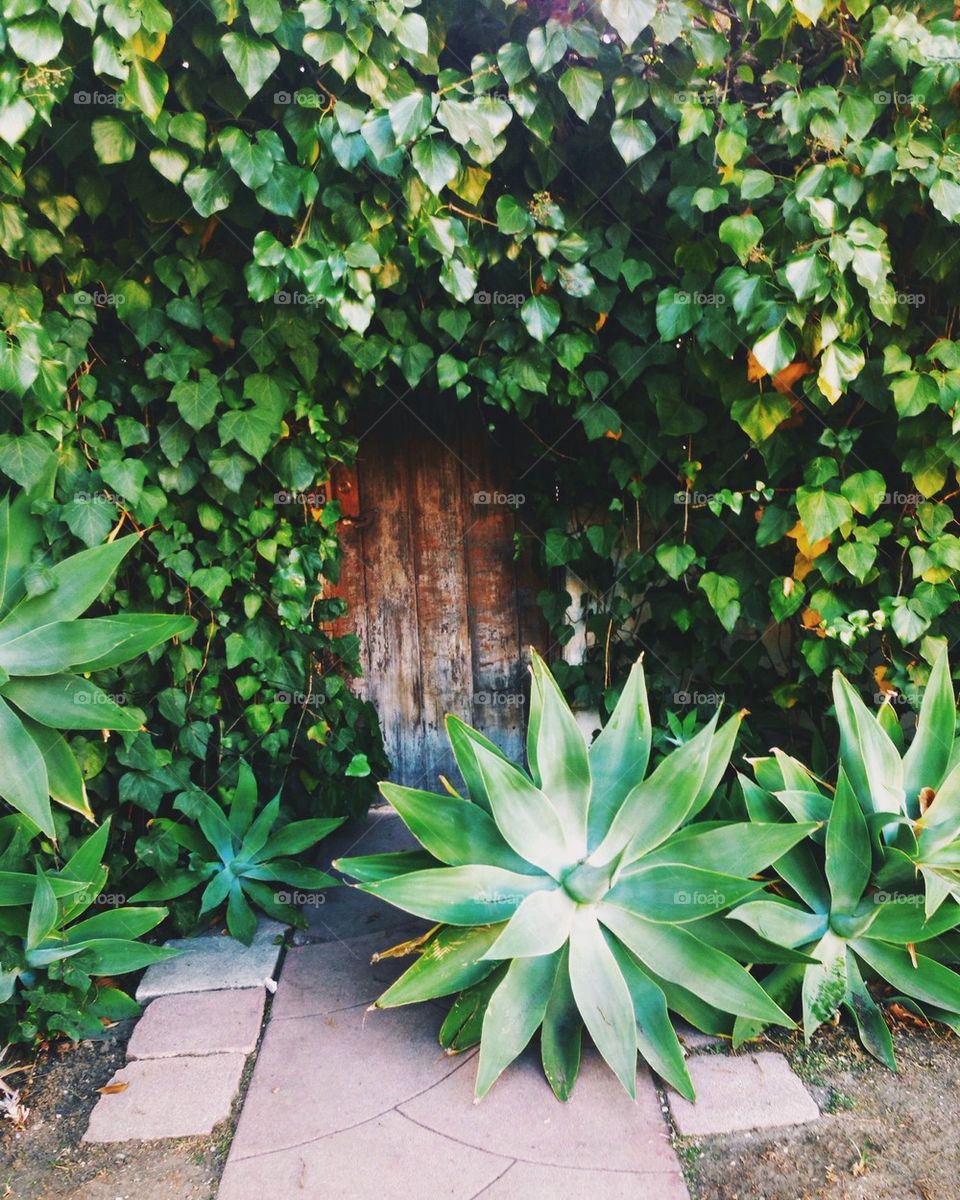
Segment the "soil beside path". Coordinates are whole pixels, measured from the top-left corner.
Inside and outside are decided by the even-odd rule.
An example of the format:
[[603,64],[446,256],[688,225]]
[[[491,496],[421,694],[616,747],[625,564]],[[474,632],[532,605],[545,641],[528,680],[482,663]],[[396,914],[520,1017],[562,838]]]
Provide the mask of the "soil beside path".
[[941,1026],[929,1030],[898,1026],[894,1034],[900,1072],[890,1072],[868,1057],[845,1026],[822,1028],[808,1050],[799,1039],[785,1039],[772,1047],[786,1052],[794,1069],[814,1094],[824,1115],[811,1125],[697,1139],[680,1139],[678,1147],[693,1200],[959,1200],[960,1189],[960,1040]]

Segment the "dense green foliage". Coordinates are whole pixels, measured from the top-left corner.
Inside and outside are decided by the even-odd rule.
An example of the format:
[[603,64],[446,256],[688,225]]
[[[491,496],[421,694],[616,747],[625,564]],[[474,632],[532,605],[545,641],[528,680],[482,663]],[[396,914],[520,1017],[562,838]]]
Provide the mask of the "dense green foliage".
[[[651,748],[649,710],[641,665],[636,664],[608,723],[590,746],[542,660],[535,660],[527,752],[529,774],[510,764],[479,734],[451,717],[447,724],[468,795],[438,796],[386,783],[380,788],[424,849],[340,860],[361,889],[438,925],[389,954],[417,954],[416,962],[376,1001],[379,1008],[456,996],[439,1036],[453,1052],[480,1043],[476,1091],[479,1099],[539,1030],[544,1070],[558,1098],[568,1099],[578,1075],[583,1028],[628,1091],[634,1095],[637,1052],[671,1085],[692,1100],[694,1091],[669,1014],[674,1011],[705,1032],[727,1034],[737,1046],[798,1008],[807,1040],[843,1006],[853,1016],[866,1050],[896,1070],[893,1042],[876,985],[891,985],[900,1003],[960,1031],[959,863],[960,745],[956,739],[956,709],[947,656],[939,655],[909,749],[889,706],[871,714],[839,671],[833,684],[843,752],[835,787],[780,750],[754,763],[758,783],[740,777],[741,820],[707,820],[711,801],[735,747],[739,716],[717,730],[717,719],[646,772]],[[771,1017],[754,1015],[772,1002]]]
[[186,862],[162,881],[154,881],[130,898],[134,901],[178,899],[202,887],[200,901],[192,922],[226,906],[226,922],[231,935],[249,945],[257,928],[251,902],[268,915],[287,924],[305,926],[306,921],[294,901],[297,893],[275,888],[276,883],[301,891],[302,898],[337,882],[323,871],[297,862],[295,856],[304,854],[342,823],[344,818],[316,818],[290,822],[275,831],[281,807],[280,793],[258,811],[256,781],[247,763],[241,763],[236,787],[224,807],[199,789],[181,794],[175,802],[180,814],[177,819],[161,818],[152,823],[150,836],[169,841],[186,853]]
[[[960,53],[951,6],[792,1],[653,4],[646,0],[514,4],[213,0],[210,6],[10,0],[0,106],[4,190],[0,242],[9,259],[0,295],[7,330],[0,379],[8,395],[0,469],[28,483],[46,444],[58,443],[65,461],[55,528],[97,542],[115,520],[147,529],[150,549],[120,600],[163,599],[201,618],[194,640],[131,683],[157,695],[150,721],[202,785],[242,751],[277,783],[294,760],[293,782],[332,806],[368,787],[343,771],[359,751],[379,771],[373,715],[348,697],[330,666],[356,662],[349,643],[317,651],[316,625],[337,603],[319,600],[318,573],[336,577],[335,509],[282,502],[312,488],[352,448],[347,417],[427,393],[506,409],[534,428],[529,457],[556,479],[525,515],[547,565],[565,565],[587,582],[598,658],[560,681],[593,702],[646,644],[671,691],[725,693],[759,711],[758,686],[785,708],[812,700],[834,664],[859,674],[871,651],[883,649],[888,687],[923,683],[932,638],[952,635],[958,549],[949,502],[957,451],[954,409],[960,358],[947,282],[960,252],[951,233],[960,212],[955,99]],[[177,789],[165,756],[139,743],[119,765],[123,798],[155,813]],[[566,637],[563,596],[542,597],[559,638]]]
[[[109,820],[80,844],[76,852],[56,870],[46,871],[38,864],[32,872],[21,869],[24,843],[21,817],[0,818],[0,1042],[29,1041],[40,1035],[61,1034],[73,1038],[95,1036],[102,1031],[102,1022],[138,1015],[137,1003],[113,984],[111,976],[134,971],[171,956],[175,951],[137,941],[166,917],[166,908],[117,906],[104,890],[109,873],[102,863],[110,830]],[[96,906],[94,915],[82,916]]]

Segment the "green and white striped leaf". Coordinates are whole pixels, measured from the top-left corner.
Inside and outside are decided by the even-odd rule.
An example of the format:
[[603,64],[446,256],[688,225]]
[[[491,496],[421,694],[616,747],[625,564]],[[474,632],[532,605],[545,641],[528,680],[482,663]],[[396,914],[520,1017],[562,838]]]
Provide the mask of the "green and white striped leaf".
[[568,843],[577,859],[585,853],[587,842],[587,817],[591,794],[591,768],[584,735],[559,688],[540,656],[533,650],[532,669],[534,680],[531,696],[530,730],[535,734],[528,738],[528,757],[532,777],[537,786],[548,796],[562,823]]
[[841,767],[826,836],[826,874],[832,897],[831,912],[849,914],[857,908],[870,877],[872,865],[872,854],[866,819]]
[[569,1099],[580,1069],[583,1024],[571,986],[569,972],[569,946],[565,946],[561,953],[553,986],[544,1015],[541,1033],[541,1056],[545,1074],[555,1095],[563,1102]]
[[839,671],[834,673],[833,695],[840,735],[841,763],[861,807],[870,812],[899,812],[904,804],[903,763],[894,744],[852,686]]
[[605,897],[605,902],[641,914],[650,921],[677,924],[693,922],[739,903],[763,888],[763,883],[694,867],[678,862],[648,866],[642,859],[640,865],[624,871],[616,884]]
[[728,915],[730,920],[744,923],[764,938],[775,944],[789,948],[808,946],[818,941],[827,932],[828,918],[823,914],[815,914],[789,903],[770,899],[753,901],[739,906]]

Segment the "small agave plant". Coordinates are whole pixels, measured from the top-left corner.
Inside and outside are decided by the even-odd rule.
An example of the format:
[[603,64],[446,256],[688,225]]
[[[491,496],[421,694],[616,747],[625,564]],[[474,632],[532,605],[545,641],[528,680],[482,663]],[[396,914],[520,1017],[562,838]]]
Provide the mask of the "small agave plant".
[[[822,849],[814,840],[795,846],[774,865],[780,879],[778,893],[750,900],[734,909],[729,918],[743,922],[765,939],[803,951],[813,960],[809,965],[786,964],[775,967],[763,982],[773,1000],[788,1009],[800,997],[806,1041],[843,1006],[853,1017],[866,1050],[886,1065],[896,1070],[893,1042],[881,1010],[867,988],[864,977],[881,979],[919,1007],[929,1019],[960,1026],[960,975],[925,952],[928,945],[938,955],[940,937],[960,923],[960,907],[952,900],[941,905],[932,920],[925,917],[922,894],[892,893],[875,887],[874,867],[884,856],[876,827],[874,834],[842,767],[833,799],[813,790],[815,783],[793,760],[778,755],[776,769],[768,759],[758,772],[770,782],[770,773],[779,768],[782,790],[772,794],[746,780],[742,781],[750,815],[761,820],[776,820],[777,801],[796,808],[802,795],[808,809],[821,801],[830,810]],[[734,1027],[734,1045],[758,1035],[763,1025],[739,1018]]]
[[440,1038],[455,1050],[481,1041],[475,1094],[480,1098],[539,1030],[545,1074],[559,1099],[568,1099],[578,1075],[583,1028],[630,1095],[635,1096],[638,1053],[685,1097],[694,1091],[668,1011],[675,995],[698,996],[711,1010],[791,1027],[792,1021],[733,956],[698,935],[698,927],[763,888],[752,877],[813,831],[814,824],[689,823],[707,804],[727,766],[740,722],[739,714],[719,729],[717,713],[704,729],[647,773],[651,728],[642,665],[634,665],[612,717],[590,746],[545,664],[535,654],[527,747],[529,773],[510,763],[490,741],[451,715],[447,729],[468,795],[438,795],[386,783],[381,789],[424,850],[339,860],[336,866],[359,881],[359,888],[438,925],[416,945],[420,957],[376,1002],[381,1008],[458,994]]

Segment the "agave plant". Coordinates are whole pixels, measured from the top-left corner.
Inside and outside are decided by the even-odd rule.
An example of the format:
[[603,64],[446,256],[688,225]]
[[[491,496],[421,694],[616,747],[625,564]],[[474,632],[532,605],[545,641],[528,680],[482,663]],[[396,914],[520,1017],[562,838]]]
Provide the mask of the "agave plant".
[[96,977],[128,973],[170,956],[176,952],[135,940],[155,927],[166,915],[166,908],[110,907],[80,919],[97,902],[108,877],[102,862],[109,831],[109,820],[92,834],[58,872],[45,872],[38,864],[34,873],[0,870],[0,1005],[10,999],[19,983],[29,999],[43,984],[44,974],[57,979],[74,991],[73,1003],[63,1008],[61,1030],[76,1035],[101,1029],[99,1017],[132,1016],[139,1010],[132,1000],[117,988],[94,983]]
[[340,825],[345,818],[316,818],[292,822],[273,832],[280,810],[279,793],[259,813],[256,781],[248,764],[241,762],[236,786],[225,809],[205,792],[186,792],[174,803],[198,823],[188,825],[166,818],[151,822],[154,836],[167,837],[188,853],[188,864],[165,879],[153,882],[132,897],[132,901],[167,900],[181,897],[202,886],[200,916],[210,913],[226,903],[227,926],[233,937],[249,945],[257,927],[250,900],[268,915],[287,923],[304,924],[301,912],[274,890],[277,884],[314,891],[338,884],[335,879],[319,869],[302,865],[289,856],[305,852]]
[[451,715],[447,729],[469,795],[437,795],[387,783],[380,788],[424,850],[340,860],[336,865],[368,892],[439,925],[417,944],[418,961],[376,1001],[381,1008],[460,993],[444,1026],[443,1040],[455,1050],[480,1041],[476,1094],[480,1098],[540,1028],[543,1068],[557,1097],[568,1099],[578,1074],[583,1027],[628,1092],[634,1096],[638,1052],[662,1077],[689,1098],[694,1092],[668,1011],[677,992],[698,993],[711,1009],[790,1026],[792,1022],[734,957],[697,935],[698,926],[762,888],[752,877],[812,831],[813,825],[754,823],[688,825],[709,800],[728,764],[741,716],[718,728],[718,717],[647,773],[652,731],[641,663],[635,664],[608,724],[589,746],[545,663],[535,654],[527,747],[529,774],[509,762],[490,741]]
[[904,733],[891,705],[885,704],[874,718],[845,678],[836,676],[835,699],[841,731],[841,759],[863,809],[869,814],[890,814],[890,821],[877,817],[883,824],[883,862],[876,880],[881,887],[912,888],[922,880],[927,917],[933,916],[947,897],[960,898],[960,760],[956,739],[956,707],[948,655],[945,649],[936,657],[922,701],[915,734],[906,750]]
[[92,818],[80,767],[60,730],[139,730],[144,717],[138,710],[122,708],[85,676],[90,672],[120,665],[172,637],[187,635],[196,624],[188,617],[139,613],[79,619],[97,599],[123,559],[139,539],[136,534],[74,554],[46,570],[33,561],[43,533],[39,519],[31,513],[31,497],[23,494],[0,500],[0,760],[0,797],[51,838],[55,834],[50,799]]
[[[881,979],[922,1007],[926,1016],[955,1026],[960,1018],[960,974],[916,949],[929,944],[937,953],[942,935],[960,924],[960,907],[952,900],[942,904],[928,920],[922,896],[915,891],[889,892],[876,887],[875,867],[883,863],[886,850],[880,834],[887,815],[868,819],[842,766],[833,799],[818,789],[814,778],[793,760],[782,754],[759,764],[758,776],[782,789],[772,794],[747,780],[742,780],[749,811],[756,820],[777,820],[777,803],[806,815],[826,807],[828,818],[822,847],[813,840],[796,846],[774,864],[780,878],[779,893],[747,901],[730,912],[729,920],[743,922],[765,939],[804,951],[815,961],[809,965],[785,964],[774,968],[764,982],[770,996],[787,1009],[801,998],[804,1037],[808,1042],[817,1028],[844,1006],[855,1020],[864,1047],[883,1063],[896,1070],[893,1043],[881,1010],[869,992],[864,977]],[[757,1034],[762,1026],[749,1020],[737,1020],[734,1033],[735,1045]]]

